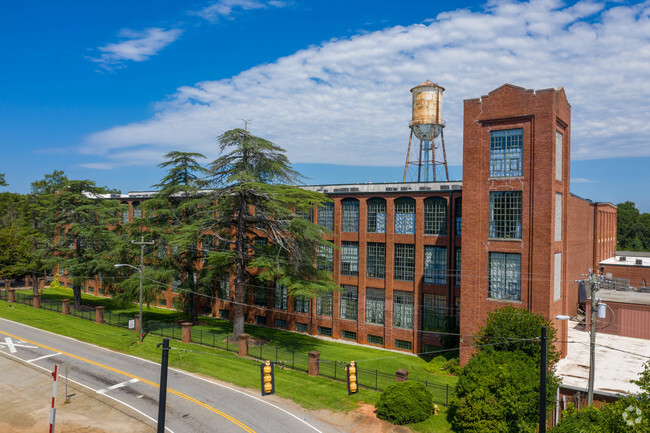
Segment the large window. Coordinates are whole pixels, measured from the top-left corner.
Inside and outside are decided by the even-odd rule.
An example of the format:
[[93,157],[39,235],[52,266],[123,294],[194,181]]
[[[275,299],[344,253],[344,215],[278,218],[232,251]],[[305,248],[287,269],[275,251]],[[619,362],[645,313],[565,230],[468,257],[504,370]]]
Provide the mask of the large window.
[[455,251],[455,287],[460,287],[461,283],[461,248],[456,248]]
[[334,230],[334,202],[328,202],[318,208],[318,224],[325,228],[329,230]]
[[415,262],[414,245],[406,244],[394,244],[394,280],[413,281],[414,279],[414,266]]
[[523,129],[520,128],[516,129],[491,131],[490,136],[490,177],[507,177],[522,176],[522,159]]
[[411,234],[415,233],[415,200],[408,198],[403,198],[395,200],[395,233],[400,234]]
[[225,277],[221,279],[220,278],[218,289],[218,295],[219,299],[224,300],[229,300],[230,298],[230,284],[229,277]]
[[562,277],[562,252],[558,252],[554,254],[554,301],[557,301],[561,299]]
[[560,131],[556,131],[556,142],[555,175],[555,179],[560,181],[562,180],[563,162],[563,135]]
[[446,301],[446,296],[438,294],[423,294],[423,329],[426,331],[443,331],[445,328],[445,322],[447,314]]
[[384,323],[385,297],[383,289],[367,288],[366,291],[366,323],[378,324],[383,325]]
[[317,301],[317,315],[332,317],[333,294],[332,292],[327,292],[320,295]]
[[142,218],[142,208],[140,204],[140,202],[133,202],[133,217],[134,219],[138,218]]
[[446,235],[447,219],[447,208],[446,199],[439,197],[435,197],[424,200],[424,235]]
[[425,269],[424,282],[430,284],[438,284],[442,285],[446,284],[447,268],[447,256],[446,247],[434,246],[427,246],[424,247],[424,267]]
[[128,203],[126,202],[121,202],[121,205],[123,205],[123,209],[124,209],[121,213],[121,220],[122,224],[128,224],[129,220],[129,214]]
[[514,301],[521,301],[521,255],[514,253],[505,253],[489,252],[489,269],[488,292],[488,297],[494,299]]
[[319,270],[333,271],[333,262],[334,258],[333,251],[333,246],[323,245],[319,245],[317,248],[317,266]]
[[341,247],[341,268],[340,273],[341,275],[356,276],[358,275],[358,242],[343,241]]
[[554,236],[555,241],[562,241],[562,193],[555,193],[555,201]]
[[380,243],[368,242],[366,252],[366,272],[368,277],[375,278],[385,278],[385,243]]
[[294,296],[294,311],[300,313],[309,313],[310,311],[309,298],[305,296]]
[[455,200],[455,220],[456,232],[456,236],[461,236],[462,234],[462,199],[459,198]]
[[266,306],[267,304],[267,290],[269,290],[265,287],[255,287],[254,290],[254,297],[253,302],[255,305],[262,306]]
[[489,236],[492,238],[517,239],[521,239],[522,201],[522,195],[521,191],[492,191],[490,194],[490,207]]
[[384,199],[374,198],[367,201],[367,233],[386,233],[386,202]]
[[358,291],[356,286],[342,285],[342,290],[340,294],[340,318],[350,320],[357,320],[358,302]]
[[286,286],[280,284],[276,282],[275,286],[274,295],[274,308],[276,309],[287,310],[288,291]]
[[345,199],[341,201],[341,232],[350,232],[355,233],[359,231],[359,204],[358,200],[354,199]]
[[414,319],[414,302],[413,293],[401,291],[393,291],[393,326],[408,329],[413,329]]

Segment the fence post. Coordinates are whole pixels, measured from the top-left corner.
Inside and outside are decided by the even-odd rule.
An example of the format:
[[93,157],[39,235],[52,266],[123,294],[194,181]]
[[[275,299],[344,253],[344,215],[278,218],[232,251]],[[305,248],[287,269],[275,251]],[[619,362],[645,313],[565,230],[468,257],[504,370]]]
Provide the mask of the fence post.
[[409,371],[404,369],[399,369],[395,372],[396,378],[396,382],[404,382],[408,380],[408,377]]
[[191,341],[191,334],[192,322],[184,322],[181,324],[182,328],[182,342],[185,343],[190,343]]
[[95,321],[98,324],[103,324],[104,322],[104,313],[105,307],[103,306],[96,306],[95,309],[96,316]]
[[310,351],[308,354],[308,375],[313,376],[317,376],[319,375],[319,371],[320,353],[319,351]]
[[238,352],[239,356],[245,357],[248,356],[248,344],[249,334],[240,334],[238,337]]
[[8,300],[9,304],[14,303],[15,303],[15,289],[13,288],[9,288],[8,291]]

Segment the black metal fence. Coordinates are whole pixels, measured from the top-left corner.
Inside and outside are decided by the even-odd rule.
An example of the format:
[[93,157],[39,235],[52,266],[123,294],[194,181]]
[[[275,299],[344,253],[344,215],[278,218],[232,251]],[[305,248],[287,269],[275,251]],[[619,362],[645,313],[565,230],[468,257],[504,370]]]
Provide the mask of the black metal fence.
[[[284,368],[307,372],[309,367],[309,358],[304,354],[265,344],[250,344],[248,350],[249,356],[262,360],[270,360],[277,363]],[[238,343],[231,340],[231,335],[218,332],[214,329],[202,327],[193,327],[191,334],[191,342],[232,352],[238,352]],[[357,372],[358,382],[361,387],[378,391],[382,391],[390,385],[395,383],[395,374],[380,371],[376,369],[368,369],[357,366]],[[146,333],[178,340],[182,340],[182,326],[174,323],[145,320],[143,329]],[[345,362],[320,359],[319,364],[319,375],[338,381],[346,381]],[[415,379],[408,380],[423,383],[432,394],[434,402],[447,406],[454,392],[454,388],[449,386]],[[129,320],[135,319],[133,314],[129,315],[104,311],[104,322],[109,325],[128,329]],[[71,306],[70,314],[88,320],[95,321],[96,311],[94,307],[84,306],[76,309]],[[61,312],[62,301],[41,300],[41,308]],[[15,292],[15,302],[27,305],[33,306],[33,296]],[[8,296],[6,291],[0,289],[0,300],[7,300]]]

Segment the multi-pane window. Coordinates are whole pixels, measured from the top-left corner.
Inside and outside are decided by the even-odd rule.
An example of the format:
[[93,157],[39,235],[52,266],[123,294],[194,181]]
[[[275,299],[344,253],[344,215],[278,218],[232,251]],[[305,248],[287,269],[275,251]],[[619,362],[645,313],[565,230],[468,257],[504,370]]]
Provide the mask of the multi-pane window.
[[414,300],[413,293],[402,291],[393,291],[393,326],[408,329],[413,329],[414,319]]
[[333,246],[323,245],[319,245],[317,248],[317,266],[319,270],[333,271],[333,263],[334,257],[333,250]]
[[413,281],[414,279],[415,249],[413,244],[394,244],[394,280]]
[[309,298],[305,296],[294,296],[294,310],[295,312],[304,313],[309,313],[310,309],[309,300]]
[[345,199],[341,201],[341,231],[355,233],[359,231],[359,201],[355,199]]
[[455,287],[460,287],[461,283],[461,250],[460,248],[456,248],[455,253]]
[[317,301],[317,315],[332,317],[333,294],[332,292],[327,292],[320,295]]
[[357,320],[358,302],[358,290],[356,286],[342,285],[342,289],[343,289],[340,293],[340,318],[350,320]]
[[367,201],[367,233],[386,233],[386,202],[384,199],[374,198]]
[[383,289],[367,288],[366,291],[366,323],[379,324],[384,324],[385,297]]
[[555,173],[555,179],[560,181],[562,180],[563,160],[563,135],[560,131],[556,131],[556,138]]
[[395,342],[395,346],[397,349],[412,350],[412,343],[413,342],[404,340],[396,339]]
[[274,308],[283,310],[287,310],[288,292],[287,287],[276,282],[275,286],[274,295]]
[[505,177],[522,176],[522,160],[523,128],[515,129],[491,131],[490,136],[490,177]]
[[439,197],[435,197],[424,200],[424,235],[446,235],[447,217],[447,212],[446,199]]
[[140,205],[140,202],[133,202],[133,218],[141,218],[142,216],[142,209]]
[[456,236],[461,236],[462,234],[462,199],[459,198],[455,200],[455,222]]
[[489,252],[489,259],[488,298],[513,301],[519,301],[521,298],[521,255],[516,253],[507,253]]
[[324,204],[318,208],[318,224],[325,228],[329,230],[334,230],[334,202],[329,202]]
[[492,191],[490,194],[489,237],[494,238],[521,239],[522,203],[522,195],[521,191]]
[[254,296],[253,303],[256,305],[262,306],[266,306],[267,304],[267,288],[265,287],[255,287],[254,290]]
[[123,205],[124,209],[121,214],[121,220],[122,224],[126,224],[129,222],[129,218],[128,203],[124,202],[122,202],[121,205]]
[[408,198],[403,198],[395,200],[395,233],[400,234],[411,234],[415,233],[415,200]]
[[312,220],[312,218],[311,209],[307,210],[296,210],[296,215],[306,220],[311,222]]
[[425,245],[424,250],[424,267],[425,269],[424,282],[430,284],[446,284],[447,268],[447,260],[446,247],[434,246]]
[[358,242],[343,241],[341,245],[341,268],[340,273],[341,275],[356,276],[358,275]]
[[441,331],[445,329],[446,311],[446,296],[437,294],[423,294],[423,329],[426,331]]
[[367,276],[373,278],[385,278],[385,244],[383,243],[368,242],[366,252],[366,268]]
[[218,295],[219,299],[225,300],[229,300],[230,298],[230,282],[229,277],[225,277],[221,279],[220,278],[218,289]]

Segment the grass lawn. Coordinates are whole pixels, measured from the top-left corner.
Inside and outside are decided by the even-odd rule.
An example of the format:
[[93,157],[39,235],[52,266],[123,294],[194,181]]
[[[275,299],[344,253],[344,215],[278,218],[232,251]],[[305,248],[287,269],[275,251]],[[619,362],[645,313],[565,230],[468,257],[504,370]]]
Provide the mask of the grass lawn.
[[[268,340],[270,345],[304,354],[312,350],[321,351],[321,360],[348,362],[355,359],[361,368],[378,370],[387,373],[393,373],[400,368],[410,370],[409,378],[425,380],[453,389],[457,380],[454,376],[433,375],[424,370],[425,360],[413,355],[318,339],[307,335],[250,325],[246,325],[246,332],[254,336]],[[19,304],[10,309],[6,302],[0,302],[0,317],[19,322],[115,350],[159,362],[162,353],[155,345],[161,341],[160,336],[148,335],[142,344],[130,345],[130,332],[126,329],[97,324],[77,317],[64,316],[59,313]],[[376,404],[381,393],[362,388],[358,395],[348,396],[345,384],[322,377],[312,377],[302,372],[289,369],[276,369],[276,392],[279,396],[291,399],[307,409],[327,409],[338,412],[346,412],[356,408],[359,403]],[[259,364],[249,359],[240,358],[231,352],[194,344],[185,344],[175,340],[169,340],[173,348],[186,350],[187,356],[181,358],[179,350],[170,351],[170,366],[213,377],[244,387],[255,389],[259,388]],[[441,413],[424,422],[409,426],[416,432],[451,432],[446,419],[446,409],[442,407]],[[138,306],[118,307],[109,299],[82,294],[84,305],[101,305],[114,313],[138,314]],[[144,306],[145,321],[150,320],[174,322],[188,317],[177,311]],[[225,335],[232,332],[232,322],[200,316],[201,325],[193,330],[203,329]],[[71,289],[44,289],[43,299],[59,300],[73,296]]]

